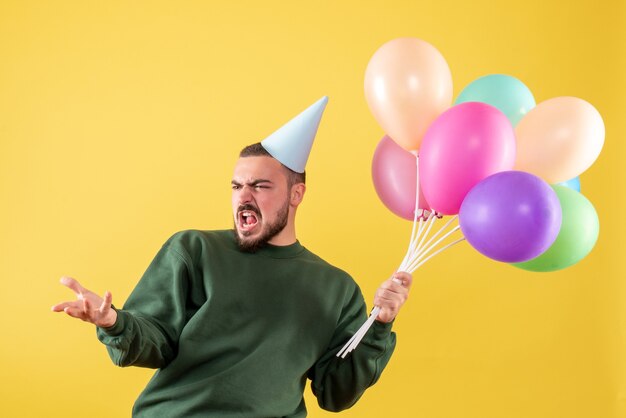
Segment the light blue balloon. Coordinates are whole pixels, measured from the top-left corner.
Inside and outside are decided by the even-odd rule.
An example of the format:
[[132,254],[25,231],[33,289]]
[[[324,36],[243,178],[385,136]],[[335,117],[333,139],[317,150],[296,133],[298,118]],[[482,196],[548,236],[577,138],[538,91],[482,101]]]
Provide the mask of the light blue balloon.
[[564,182],[557,183],[557,185],[563,186],[574,190],[578,192],[582,191],[581,190],[579,176]]
[[495,107],[505,114],[513,126],[516,126],[523,116],[536,105],[535,99],[530,91],[521,81],[514,77],[500,74],[493,74],[476,79],[467,86],[465,88],[456,99],[455,104],[467,102],[482,102]]

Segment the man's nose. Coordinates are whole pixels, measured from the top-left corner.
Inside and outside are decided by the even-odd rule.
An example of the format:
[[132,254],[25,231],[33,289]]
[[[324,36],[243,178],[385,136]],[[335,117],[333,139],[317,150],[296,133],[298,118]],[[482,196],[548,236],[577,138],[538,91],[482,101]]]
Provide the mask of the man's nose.
[[242,204],[248,203],[252,201],[252,197],[251,188],[245,185],[240,188],[238,199],[239,197],[239,203]]

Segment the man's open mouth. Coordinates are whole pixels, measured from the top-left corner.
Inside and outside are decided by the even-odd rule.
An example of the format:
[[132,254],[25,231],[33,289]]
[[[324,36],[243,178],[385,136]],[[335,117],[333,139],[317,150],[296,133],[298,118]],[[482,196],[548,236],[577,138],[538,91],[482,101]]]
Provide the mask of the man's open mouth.
[[240,210],[238,213],[238,225],[240,230],[245,232],[250,231],[258,224],[259,217],[256,211],[250,210]]

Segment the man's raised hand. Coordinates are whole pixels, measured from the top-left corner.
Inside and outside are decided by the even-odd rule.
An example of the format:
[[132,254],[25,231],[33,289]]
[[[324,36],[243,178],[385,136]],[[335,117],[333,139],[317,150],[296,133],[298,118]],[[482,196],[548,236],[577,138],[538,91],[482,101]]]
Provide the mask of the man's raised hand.
[[80,285],[80,283],[71,277],[63,276],[59,282],[69,288],[75,293],[77,300],[64,302],[58,304],[52,307],[52,311],[57,312],[64,312],[70,316],[93,324],[100,327],[109,327],[115,324],[117,317],[117,312],[111,307],[112,299],[111,293],[107,291],[103,298]]

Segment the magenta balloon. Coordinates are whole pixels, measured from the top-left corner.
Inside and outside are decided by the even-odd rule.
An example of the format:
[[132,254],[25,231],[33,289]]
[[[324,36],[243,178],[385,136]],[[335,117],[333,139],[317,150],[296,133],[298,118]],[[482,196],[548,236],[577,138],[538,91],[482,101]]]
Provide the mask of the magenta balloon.
[[529,173],[518,171],[507,171],[495,174],[483,180],[469,192],[463,202],[459,215],[459,223],[464,236],[471,245],[483,255],[499,261],[511,263],[531,260],[548,250],[558,236],[561,227],[562,213],[560,202],[556,192],[542,179]]
[[[372,176],[375,189],[380,199],[389,210],[402,218],[413,221],[414,217],[417,171],[416,156],[402,148],[388,136],[384,136],[379,143],[374,153],[372,165]],[[428,205],[421,192],[419,205],[421,209],[429,210]]]
[[512,169],[515,161],[515,138],[513,129],[505,114],[494,107],[484,103],[474,102],[467,102],[452,107],[437,118],[426,132],[420,151],[420,174],[424,196],[434,210],[446,215],[457,214],[464,198],[471,188],[485,178],[495,173]]

